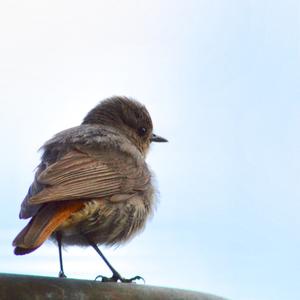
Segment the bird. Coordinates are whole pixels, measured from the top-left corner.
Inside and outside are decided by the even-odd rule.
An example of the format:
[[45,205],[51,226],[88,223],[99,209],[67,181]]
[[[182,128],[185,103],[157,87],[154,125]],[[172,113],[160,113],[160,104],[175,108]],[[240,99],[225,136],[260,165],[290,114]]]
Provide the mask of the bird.
[[153,124],[149,113],[145,106],[132,98],[121,96],[114,96],[103,100],[88,112],[80,125],[61,131],[45,142],[41,148],[42,154],[40,163],[36,169],[34,179],[22,203],[19,215],[19,219],[29,219],[28,223],[20,232],[13,241],[14,253],[19,256],[33,252],[49,239],[57,244],[59,252],[60,278],[66,277],[63,266],[62,251],[62,246],[92,246],[104,261],[113,274],[111,278],[100,275],[102,281],[123,282],[131,282],[143,278],[139,276],[126,279],[114,268],[103,254],[99,247],[119,245],[128,241],[143,230],[148,219],[153,215],[157,201],[157,189],[154,184],[153,174],[145,160],[152,142],[168,142],[165,138],[153,133]]

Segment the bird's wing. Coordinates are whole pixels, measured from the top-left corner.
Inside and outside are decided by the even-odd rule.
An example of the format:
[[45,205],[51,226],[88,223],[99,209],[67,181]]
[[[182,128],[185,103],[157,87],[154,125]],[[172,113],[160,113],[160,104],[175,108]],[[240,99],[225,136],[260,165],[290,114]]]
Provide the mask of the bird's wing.
[[45,186],[40,192],[28,199],[28,204],[31,205],[45,203],[55,201],[83,199],[100,198],[110,196],[114,196],[119,194],[124,195],[128,194],[128,198],[137,191],[144,188],[148,183],[150,179],[150,174],[138,171],[134,164],[129,164],[119,155],[99,154],[93,155],[75,150],[72,150],[62,157],[61,159],[47,167],[39,175],[36,180]]

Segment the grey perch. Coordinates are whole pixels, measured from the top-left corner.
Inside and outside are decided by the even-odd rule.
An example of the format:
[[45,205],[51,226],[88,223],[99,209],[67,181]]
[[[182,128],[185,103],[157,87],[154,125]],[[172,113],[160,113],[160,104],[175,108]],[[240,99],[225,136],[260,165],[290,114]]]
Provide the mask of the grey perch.
[[135,300],[162,300],[166,299],[179,300],[224,300],[226,299],[203,293],[178,289],[151,286],[134,284],[118,283],[105,283],[87,280],[69,279],[64,279],[45,277],[24,275],[8,274],[0,274],[0,299],[11,299],[34,300],[54,299],[91,300],[97,299],[114,300],[130,299]]

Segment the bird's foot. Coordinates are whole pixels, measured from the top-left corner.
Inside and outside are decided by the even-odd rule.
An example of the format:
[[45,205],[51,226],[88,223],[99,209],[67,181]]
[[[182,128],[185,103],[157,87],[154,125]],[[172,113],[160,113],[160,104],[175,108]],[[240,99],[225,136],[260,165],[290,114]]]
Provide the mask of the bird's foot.
[[135,276],[133,277],[128,279],[124,278],[121,279],[121,282],[126,283],[137,283],[134,281],[138,281],[141,280],[145,285],[145,279],[143,277],[139,276]]
[[60,271],[58,275],[60,279],[61,278],[67,278],[67,277],[63,271]]
[[114,282],[131,283],[137,283],[134,281],[142,280],[145,284],[145,282],[144,278],[140,276],[136,276],[128,279],[124,278],[117,273],[115,274],[113,274],[113,276],[109,278],[110,277],[101,276],[103,275],[99,275],[94,279],[97,280],[99,278],[101,278],[101,282]]

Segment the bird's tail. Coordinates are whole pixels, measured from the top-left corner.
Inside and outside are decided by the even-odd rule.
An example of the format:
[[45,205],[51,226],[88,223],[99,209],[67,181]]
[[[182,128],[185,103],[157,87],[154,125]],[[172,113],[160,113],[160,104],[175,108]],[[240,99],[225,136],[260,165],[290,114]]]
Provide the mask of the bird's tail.
[[14,252],[17,255],[22,255],[27,254],[33,251],[42,245],[45,240],[73,213],[79,210],[84,206],[83,202],[76,200],[78,201],[69,201],[50,203],[45,204],[30,221],[20,233],[16,237],[13,242],[13,246],[15,247]]

